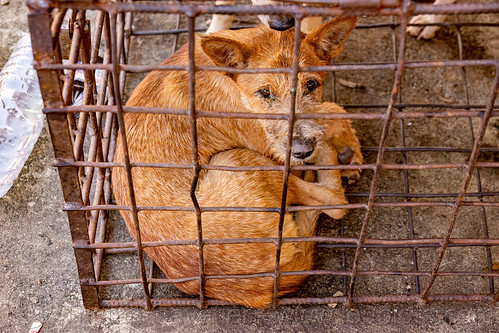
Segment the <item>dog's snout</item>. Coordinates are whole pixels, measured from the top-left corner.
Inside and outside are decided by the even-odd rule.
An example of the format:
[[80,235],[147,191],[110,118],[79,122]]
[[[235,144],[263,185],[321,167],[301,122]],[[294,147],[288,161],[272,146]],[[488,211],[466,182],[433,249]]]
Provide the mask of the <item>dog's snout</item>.
[[292,154],[295,158],[300,159],[304,159],[312,155],[314,151],[315,147],[315,145],[313,141],[308,140],[304,141],[299,139],[294,139],[292,145]]
[[273,15],[275,16],[270,16],[268,22],[270,28],[275,30],[282,31],[289,29],[295,25],[295,20],[293,16],[287,16]]

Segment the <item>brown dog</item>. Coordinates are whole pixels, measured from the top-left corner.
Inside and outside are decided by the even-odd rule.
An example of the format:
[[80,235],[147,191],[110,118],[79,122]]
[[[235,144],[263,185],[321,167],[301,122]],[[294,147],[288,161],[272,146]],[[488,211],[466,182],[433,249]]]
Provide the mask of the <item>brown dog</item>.
[[[242,166],[280,165],[284,162],[289,122],[278,120],[199,118],[197,125],[200,164]],[[291,98],[291,76],[287,74],[227,74],[211,71],[196,72],[196,109],[212,111],[268,113],[289,113]],[[195,60],[198,65],[218,65],[241,68],[291,67],[294,31],[278,32],[262,26],[252,29],[226,32],[196,37]],[[125,117],[127,142],[131,161],[192,164],[191,137],[189,118],[185,116],[141,113],[127,113]],[[254,171],[238,172],[202,170],[197,184],[196,197],[201,207],[280,207],[282,187],[282,171]],[[298,120],[294,127],[291,164],[338,165],[338,152],[352,163],[362,163],[359,144],[349,121]],[[273,243],[246,243],[242,244],[208,244],[204,246],[204,275],[235,275],[274,272],[276,247]],[[191,169],[135,167],[132,172],[137,204],[148,206],[193,206],[189,192],[194,173]],[[222,211],[202,213],[202,233],[204,239],[228,239],[277,237],[279,216],[275,213]],[[132,106],[188,108],[188,74],[183,71],[154,71],[147,76],[134,91],[128,102]],[[254,307],[267,307],[272,299],[273,277],[206,278],[205,291],[206,296]],[[338,18],[321,26],[301,41],[300,66],[325,65],[341,51],[343,43],[355,26],[355,18]],[[196,215],[189,211],[139,211],[139,218],[142,241],[197,239]],[[322,205],[347,203],[338,170],[317,171],[317,183],[308,182],[292,174],[289,178],[287,205]],[[146,248],[146,252],[171,279],[199,276],[199,259],[197,246],[162,246]],[[337,113],[345,111],[333,103],[321,103],[323,73],[300,73],[296,95],[296,113]],[[283,243],[280,260],[280,271],[305,271],[313,268],[313,244],[305,242]],[[304,211],[296,214],[285,214],[283,237],[313,236],[319,211]],[[130,205],[124,168],[115,168],[113,176],[113,189],[118,205]],[[294,275],[279,277],[279,295],[295,290],[306,276]],[[189,61],[185,46],[162,64],[185,65]],[[199,280],[176,283],[178,288],[189,294],[199,293]],[[121,211],[130,233],[135,236],[131,212]],[[124,161],[123,142],[118,138],[115,161]],[[345,212],[342,208],[325,212],[334,218],[341,218]],[[350,170],[345,175],[358,175],[358,171]]]

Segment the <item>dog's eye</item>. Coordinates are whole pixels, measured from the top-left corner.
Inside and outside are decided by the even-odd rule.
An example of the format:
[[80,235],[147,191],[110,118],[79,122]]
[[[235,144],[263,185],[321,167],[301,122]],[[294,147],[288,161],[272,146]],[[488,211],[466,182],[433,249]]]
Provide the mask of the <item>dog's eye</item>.
[[266,99],[271,98],[272,95],[271,94],[270,90],[266,88],[264,88],[257,91],[257,93],[262,97]]
[[308,93],[312,92],[318,88],[320,84],[319,83],[317,80],[309,80],[308,82],[307,80],[306,86]]

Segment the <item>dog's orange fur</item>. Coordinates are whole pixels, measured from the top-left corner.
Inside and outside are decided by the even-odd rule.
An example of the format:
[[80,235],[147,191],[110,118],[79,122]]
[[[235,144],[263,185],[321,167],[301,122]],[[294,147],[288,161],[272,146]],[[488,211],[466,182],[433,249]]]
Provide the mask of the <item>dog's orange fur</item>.
[[[281,165],[284,160],[288,128],[288,121],[206,118],[199,118],[197,124],[200,164],[242,166]],[[219,72],[196,72],[196,109],[209,111],[289,113],[291,76],[285,74],[249,74],[229,75]],[[195,37],[195,60],[198,65],[218,65],[238,67],[291,67],[294,31],[278,32],[262,27]],[[130,161],[192,164],[191,133],[188,116],[129,113],[124,115]],[[279,171],[255,171],[237,172],[202,170],[197,184],[196,197],[201,207],[280,207],[283,176]],[[349,121],[300,120],[295,123],[294,136],[299,144],[313,142],[315,150],[309,158],[302,160],[292,158],[293,165],[304,162],[326,165],[338,164],[338,153],[350,149],[353,153],[350,159],[352,163],[361,163],[360,146]],[[189,169],[134,167],[132,172],[137,204],[144,206],[193,206],[189,193],[194,172]],[[235,275],[274,271],[276,247],[273,243],[247,243],[243,244],[209,244],[204,246],[205,275]],[[203,239],[217,239],[277,237],[279,214],[266,212],[203,212],[202,217]],[[127,104],[133,106],[188,108],[188,77],[185,71],[154,71],[147,76],[134,91]],[[204,292],[207,296],[254,307],[267,307],[272,300],[273,277],[254,278],[206,279]],[[340,52],[342,44],[354,26],[355,18],[339,18],[324,25],[302,39],[300,55],[300,66],[324,65]],[[197,224],[195,213],[182,211],[139,211],[140,228],[143,241],[197,239]],[[287,205],[322,205],[347,203],[338,170],[317,171],[317,182],[313,183],[290,174]],[[199,260],[197,246],[163,246],[145,248],[146,252],[171,279],[199,276]],[[322,81],[324,73],[300,73],[296,101],[296,113],[336,113],[345,111],[333,103],[321,103],[321,89],[307,90],[309,80]],[[301,271],[313,269],[313,242],[296,242],[282,244],[280,271]],[[319,211],[305,211],[285,215],[283,237],[313,236]],[[115,168],[113,176],[113,189],[118,205],[130,205],[124,168]],[[294,291],[306,276],[284,276],[279,278],[279,295]],[[162,64],[176,65],[189,63],[185,46]],[[178,288],[189,294],[199,293],[199,280],[176,283]],[[131,211],[121,211],[130,233],[135,237]],[[118,137],[115,161],[123,161],[123,143]],[[345,212],[342,208],[325,212],[335,218],[341,218]],[[266,99],[257,93],[263,86],[272,93],[272,99]]]

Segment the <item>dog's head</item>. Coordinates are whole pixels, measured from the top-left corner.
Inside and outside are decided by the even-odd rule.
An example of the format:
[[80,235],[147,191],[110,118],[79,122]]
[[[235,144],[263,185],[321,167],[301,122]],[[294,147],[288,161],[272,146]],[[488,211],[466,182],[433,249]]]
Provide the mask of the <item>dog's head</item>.
[[[273,68],[292,67],[293,61],[294,29],[281,32],[272,30],[265,26],[247,30],[245,35],[226,32],[202,36],[201,47],[216,65],[237,68]],[[292,104],[295,103],[295,113],[315,113],[322,101],[322,84],[325,73],[313,72],[303,72],[298,75],[296,91],[292,91],[292,76],[286,73],[230,74],[240,90],[242,101],[248,110],[257,113],[274,113],[289,114]],[[300,67],[328,65],[331,59],[339,54],[346,39],[355,26],[356,19],[340,17],[326,23],[306,35],[301,35],[299,63]],[[314,160],[316,147],[323,139],[323,129],[313,120],[302,120],[294,122],[292,149],[292,164],[303,163]],[[269,151],[274,158],[282,161],[285,156],[288,137],[288,122],[283,120],[260,120],[269,141]]]

